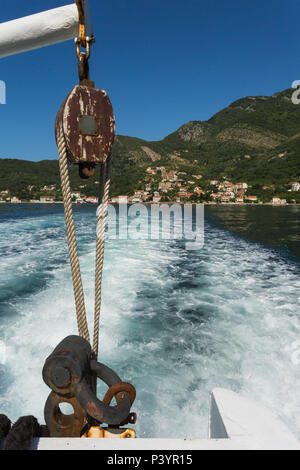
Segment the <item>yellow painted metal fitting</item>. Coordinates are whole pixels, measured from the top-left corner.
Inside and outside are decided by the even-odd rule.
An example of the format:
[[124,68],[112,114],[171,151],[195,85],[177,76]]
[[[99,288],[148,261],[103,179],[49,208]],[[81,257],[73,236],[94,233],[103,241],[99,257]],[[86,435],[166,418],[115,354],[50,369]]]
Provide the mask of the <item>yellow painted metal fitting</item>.
[[136,433],[134,430],[130,429],[125,429],[127,430],[121,429],[108,428],[96,427],[91,427],[89,431],[82,436],[82,438],[103,438],[101,439],[110,438],[117,438],[121,439],[125,438],[136,438]]

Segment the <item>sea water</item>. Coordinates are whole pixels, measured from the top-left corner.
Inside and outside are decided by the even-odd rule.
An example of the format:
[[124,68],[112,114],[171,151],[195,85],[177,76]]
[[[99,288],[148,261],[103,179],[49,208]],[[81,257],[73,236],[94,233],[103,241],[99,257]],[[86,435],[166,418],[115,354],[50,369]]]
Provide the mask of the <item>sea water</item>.
[[[99,360],[113,368],[124,381],[133,383],[137,391],[137,398],[133,408],[138,414],[136,429],[139,437],[207,438],[209,392],[216,387],[224,387],[251,398],[271,409],[300,437],[300,322],[299,310],[300,290],[300,259],[285,247],[273,224],[268,224],[274,215],[273,208],[264,208],[265,229],[271,239],[280,239],[276,246],[248,237],[247,230],[234,232],[234,215],[224,209],[221,219],[211,208],[206,211],[204,247],[197,251],[188,251],[182,240],[108,240],[105,255]],[[33,414],[43,423],[43,409],[49,390],[42,380],[41,372],[45,359],[65,336],[77,333],[73,294],[65,232],[63,209],[61,205],[0,205],[0,411],[14,420],[23,415]],[[75,214],[81,265],[89,324],[92,329],[93,316],[96,212],[95,207],[75,207]],[[286,207],[285,218],[300,221],[300,212],[292,213]],[[251,213],[252,226],[261,219],[260,208],[255,208],[257,214]],[[293,236],[293,246],[299,246],[299,233],[295,230]],[[98,396],[104,396],[107,387],[99,385]],[[245,224],[249,215],[244,213]]]

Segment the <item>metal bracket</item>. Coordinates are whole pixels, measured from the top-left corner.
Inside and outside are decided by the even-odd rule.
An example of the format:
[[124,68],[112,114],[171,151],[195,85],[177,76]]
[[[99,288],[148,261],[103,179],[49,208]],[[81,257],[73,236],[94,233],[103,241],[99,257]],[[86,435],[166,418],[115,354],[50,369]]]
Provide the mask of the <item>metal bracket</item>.
[[85,47],[85,38],[87,37],[92,38],[93,36],[93,30],[91,22],[91,17],[89,5],[87,0],[75,0],[76,5],[78,10],[79,18],[79,39],[81,43],[81,45]]

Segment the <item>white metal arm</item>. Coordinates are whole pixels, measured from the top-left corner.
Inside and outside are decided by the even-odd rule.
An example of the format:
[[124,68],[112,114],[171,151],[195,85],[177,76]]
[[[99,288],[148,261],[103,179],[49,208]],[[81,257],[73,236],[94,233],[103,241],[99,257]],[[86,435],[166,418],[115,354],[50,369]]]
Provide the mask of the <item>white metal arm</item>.
[[[61,7],[0,24],[0,58],[40,48],[72,39],[78,36],[79,28],[79,16],[77,7],[75,3]],[[92,30],[87,0],[84,3],[85,10],[86,30],[86,36],[92,36]]]

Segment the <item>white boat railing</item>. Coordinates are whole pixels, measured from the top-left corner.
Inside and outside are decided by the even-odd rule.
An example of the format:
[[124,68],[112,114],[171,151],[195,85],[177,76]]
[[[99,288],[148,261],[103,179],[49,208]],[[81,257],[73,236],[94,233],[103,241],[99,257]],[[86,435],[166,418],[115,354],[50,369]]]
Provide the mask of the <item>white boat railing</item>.
[[203,450],[300,450],[300,444],[285,424],[280,421],[272,412],[258,404],[229,390],[221,389],[214,389],[211,394],[210,399],[209,424],[209,439],[107,439],[51,438],[33,439],[31,450],[89,450],[124,451],[128,452],[136,450],[146,451],[165,450],[173,451],[178,450],[184,451]]

